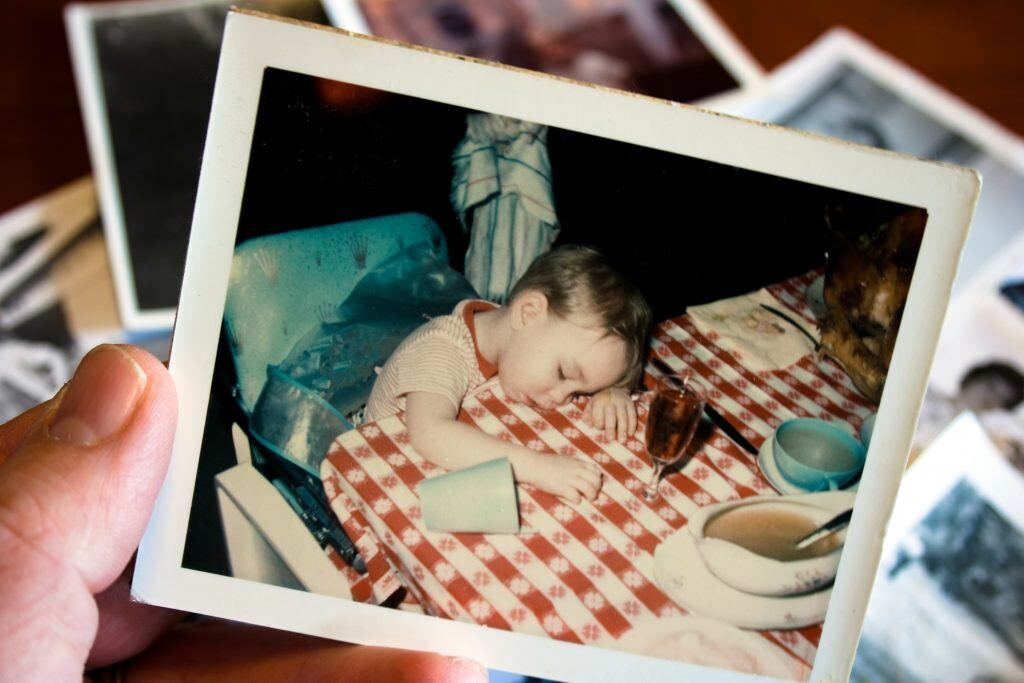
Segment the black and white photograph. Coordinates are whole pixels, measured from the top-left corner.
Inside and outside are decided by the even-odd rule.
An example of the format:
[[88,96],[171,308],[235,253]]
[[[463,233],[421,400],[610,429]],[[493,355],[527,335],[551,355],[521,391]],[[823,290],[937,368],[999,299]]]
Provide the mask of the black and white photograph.
[[1024,314],[1014,298],[1015,286],[1024,271],[1024,237],[1018,237],[1016,241],[1005,246],[998,258],[993,258],[986,266],[985,270],[951,301],[915,436],[912,457],[921,452],[962,411],[972,411],[983,426],[988,436],[1013,464],[1024,472]]
[[959,293],[1024,230],[1024,143],[988,118],[845,29],[833,29],[772,73],[759,92],[726,97],[711,108],[922,158],[978,168],[984,179],[984,186],[953,292]]
[[52,396],[69,378],[81,355],[93,345],[119,336],[118,322],[92,181],[86,177],[0,216],[0,421],[11,419]]
[[[967,413],[953,423],[914,464],[898,500],[893,530],[874,591],[851,680],[858,683],[881,680],[915,682],[1008,681],[1024,677],[1024,535],[1015,502],[1024,490],[1024,475],[1008,466],[974,417]],[[970,464],[960,464],[968,451]]]
[[[209,399],[183,403],[171,472],[139,556],[133,588],[145,602],[223,614],[330,636],[459,653],[462,632],[483,644],[487,665],[559,679],[570,670],[611,680],[625,669],[655,675],[689,672],[725,681],[746,673],[790,681],[849,667],[855,642],[836,640],[827,611],[864,603],[876,564],[870,528],[855,521],[854,499],[893,496],[909,441],[914,389],[925,381],[917,358],[931,353],[979,181],[969,170],[860,150],[659,102],[242,10],[229,16],[170,366],[175,382]],[[333,615],[352,612],[370,630],[355,634]]]
[[228,2],[220,0],[189,0],[182,2],[147,0],[68,5],[65,12],[80,102],[87,133],[121,317],[127,330],[151,331],[171,328],[178,298],[225,16],[232,5],[250,6],[277,14],[326,24],[326,16],[318,0],[256,0],[252,2]]

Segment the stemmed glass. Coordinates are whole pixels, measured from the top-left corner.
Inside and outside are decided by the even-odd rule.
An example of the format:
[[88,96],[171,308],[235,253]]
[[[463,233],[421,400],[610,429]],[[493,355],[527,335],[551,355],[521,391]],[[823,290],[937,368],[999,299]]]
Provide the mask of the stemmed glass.
[[649,409],[645,433],[645,445],[654,465],[653,476],[644,491],[647,501],[654,501],[658,496],[658,483],[665,467],[675,463],[684,455],[694,435],[706,402],[705,395],[690,381],[690,375],[681,376],[670,374],[661,377],[656,388],[654,397]]

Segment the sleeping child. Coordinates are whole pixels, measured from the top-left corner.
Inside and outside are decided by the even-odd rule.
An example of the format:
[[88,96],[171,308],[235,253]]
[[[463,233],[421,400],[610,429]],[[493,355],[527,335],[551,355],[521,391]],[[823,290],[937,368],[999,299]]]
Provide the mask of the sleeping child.
[[537,258],[511,290],[508,303],[500,307],[483,300],[461,301],[451,314],[434,318],[408,336],[389,358],[375,382],[366,410],[366,420],[375,421],[404,410],[412,446],[429,461],[447,469],[460,469],[500,457],[509,457],[517,481],[527,483],[574,502],[596,499],[602,485],[601,473],[596,464],[570,456],[539,452],[497,439],[457,420],[463,398],[496,374],[507,399],[547,411],[581,396],[590,396],[584,413],[587,423],[622,442],[636,431],[637,416],[629,391],[640,379],[651,312],[640,291],[615,270],[600,252],[589,247],[561,246]]

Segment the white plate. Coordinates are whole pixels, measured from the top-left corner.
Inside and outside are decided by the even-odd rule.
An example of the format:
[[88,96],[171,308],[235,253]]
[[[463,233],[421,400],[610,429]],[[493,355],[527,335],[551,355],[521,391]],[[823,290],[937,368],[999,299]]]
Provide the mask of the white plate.
[[823,620],[832,591],[831,587],[809,594],[786,598],[760,596],[742,592],[729,586],[713,575],[704,563],[689,529],[684,527],[661,543],[655,551],[655,578],[658,584],[679,606],[692,613],[718,619],[738,627],[758,630],[799,628],[819,623]]
[[[797,486],[787,481],[779,470],[774,455],[773,447],[774,433],[763,441],[759,449],[757,461],[760,469],[769,483],[775,490],[784,495],[797,495],[813,493],[811,490]],[[857,492],[860,480],[858,477],[854,482],[840,489],[842,491]]]
[[[659,586],[680,606],[689,612],[703,616],[715,618],[738,627],[759,630],[800,628],[822,622],[832,593],[831,587],[810,593],[792,597],[769,597],[745,593],[729,586],[713,575],[704,563],[688,526],[678,530],[659,545],[655,552],[654,576]],[[814,504],[824,507],[835,505],[837,512],[849,505],[849,495],[830,496],[828,492],[813,494]],[[797,496],[794,501],[807,500],[810,496]]]
[[776,678],[804,680],[810,671],[806,665],[760,635],[744,631],[718,620],[692,616],[658,617],[651,616],[638,622],[616,641],[606,644],[609,647],[637,654],[662,658]]

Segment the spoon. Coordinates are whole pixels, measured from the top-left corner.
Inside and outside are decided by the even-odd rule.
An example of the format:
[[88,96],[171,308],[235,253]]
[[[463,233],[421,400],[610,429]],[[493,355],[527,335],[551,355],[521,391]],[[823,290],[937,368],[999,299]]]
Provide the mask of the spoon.
[[810,533],[794,543],[794,548],[798,550],[806,548],[819,540],[828,536],[844,528],[849,524],[853,510],[849,509],[835,516]]

